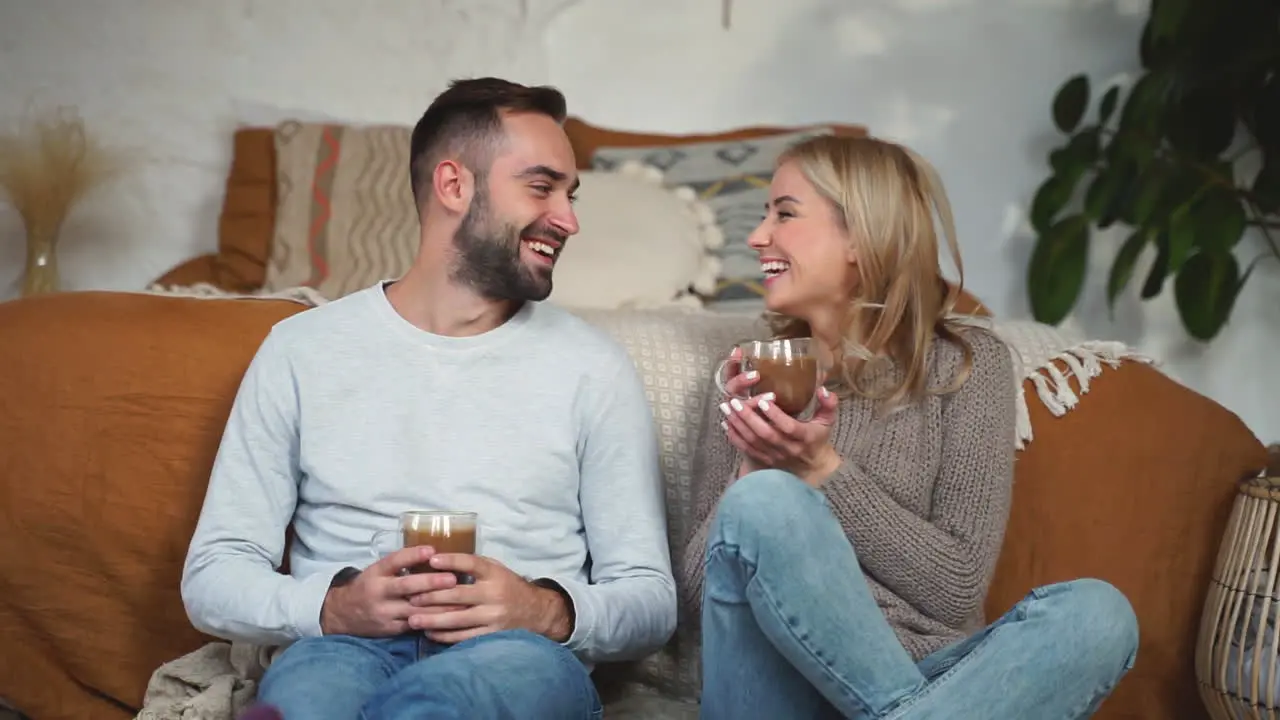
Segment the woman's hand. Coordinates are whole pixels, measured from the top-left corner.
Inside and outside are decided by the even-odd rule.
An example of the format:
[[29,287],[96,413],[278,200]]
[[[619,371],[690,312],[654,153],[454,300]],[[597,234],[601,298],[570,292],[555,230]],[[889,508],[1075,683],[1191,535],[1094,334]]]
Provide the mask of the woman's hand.
[[[840,466],[841,459],[829,442],[839,400],[824,387],[818,391],[818,406],[813,417],[807,421],[796,420],[778,408],[770,393],[746,401],[734,398],[719,406],[726,419],[722,424],[732,445],[744,453],[745,458],[743,470],[775,468],[792,472],[816,488]],[[727,383],[726,388],[734,389]]]

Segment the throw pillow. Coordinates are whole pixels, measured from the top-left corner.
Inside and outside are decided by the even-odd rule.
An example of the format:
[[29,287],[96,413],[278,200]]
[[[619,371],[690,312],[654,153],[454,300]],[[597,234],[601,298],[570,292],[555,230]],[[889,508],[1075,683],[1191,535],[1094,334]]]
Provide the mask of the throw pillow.
[[764,137],[669,146],[625,147],[600,147],[592,157],[592,167],[601,170],[616,168],[629,161],[637,161],[661,169],[669,186],[689,186],[715,213],[717,223],[724,237],[724,244],[715,252],[722,263],[716,288],[708,294],[708,305],[718,310],[758,309],[761,303],[763,274],[760,269],[757,253],[746,244],[747,237],[760,222],[777,158],[787,147],[814,136],[831,134],[832,128],[816,127],[789,133]]
[[583,171],[575,209],[581,231],[569,239],[557,262],[550,301],[566,307],[595,309],[655,307],[671,304],[701,305],[691,289],[708,294],[714,287],[720,262],[708,252],[724,242],[710,208],[696,198],[691,188],[665,188],[661,171],[635,162],[622,163],[615,171]]
[[410,266],[418,246],[418,221],[405,166],[411,128],[395,126],[359,126],[339,124],[307,123],[291,120],[280,124],[275,129],[277,198],[276,226],[264,287],[269,292],[299,286],[312,287],[331,300],[369,286],[383,278],[399,276]]

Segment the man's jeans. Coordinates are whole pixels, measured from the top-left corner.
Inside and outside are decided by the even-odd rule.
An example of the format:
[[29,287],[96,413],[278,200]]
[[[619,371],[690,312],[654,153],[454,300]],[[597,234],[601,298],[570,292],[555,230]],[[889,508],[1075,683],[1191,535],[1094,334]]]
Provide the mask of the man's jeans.
[[290,646],[268,668],[258,691],[258,701],[279,709],[286,720],[418,720],[425,718],[458,720],[536,718],[592,719],[602,717],[601,703],[585,666],[567,648],[528,631],[505,631],[479,637],[450,646],[438,645],[418,633],[383,639],[367,639],[341,635],[303,639]]
[[702,717],[711,719],[839,717],[914,720],[945,718],[949,720],[1057,720],[1089,717],[1134,663],[1138,644],[1137,618],[1125,596],[1100,580],[1079,580],[1037,588],[988,628],[915,663],[902,646],[874,600],[849,541],[820,493],[785,471],[764,471],[746,475],[730,486],[720,502],[708,542],[704,585]]

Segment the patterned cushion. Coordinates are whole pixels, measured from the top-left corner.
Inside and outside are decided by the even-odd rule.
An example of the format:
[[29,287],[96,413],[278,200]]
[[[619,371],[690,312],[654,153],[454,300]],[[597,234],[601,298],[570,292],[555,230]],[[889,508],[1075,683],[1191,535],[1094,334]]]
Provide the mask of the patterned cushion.
[[[576,314],[610,334],[627,348],[642,377],[653,412],[660,444],[660,460],[665,490],[669,540],[674,564],[683,556],[683,542],[690,530],[693,501],[691,491],[694,454],[711,374],[735,342],[760,335],[765,331],[756,318],[674,309],[655,310],[577,310]],[[676,636],[659,652],[627,668],[632,680],[677,699],[696,700],[699,693],[699,642],[687,619],[681,616]]]
[[817,127],[789,133],[765,137],[674,146],[625,147],[604,147],[597,149],[592,159],[593,168],[609,169],[628,161],[639,161],[662,170],[666,183],[691,187],[715,212],[726,243],[718,251],[722,266],[719,282],[708,302],[718,308],[738,306],[758,307],[763,288],[757,253],[746,245],[746,239],[761,219],[777,157],[787,147],[808,138],[833,133],[830,127]]
[[277,198],[276,226],[264,287],[270,292],[298,286],[312,287],[331,300],[366,287],[384,278],[399,276],[409,267],[418,248],[418,221],[406,170],[411,128],[395,126],[354,126],[286,121],[275,130]]

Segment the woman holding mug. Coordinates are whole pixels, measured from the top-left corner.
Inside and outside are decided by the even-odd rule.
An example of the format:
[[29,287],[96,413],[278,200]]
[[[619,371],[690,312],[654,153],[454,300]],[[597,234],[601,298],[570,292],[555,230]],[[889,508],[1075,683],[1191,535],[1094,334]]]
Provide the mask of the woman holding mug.
[[1037,588],[995,622],[984,627],[983,607],[1010,511],[1014,458],[1016,380],[1009,348],[990,331],[952,315],[960,290],[942,280],[935,214],[958,272],[963,276],[949,203],[933,167],[905,147],[876,139],[823,136],[798,144],[780,157],[763,220],[749,239],[767,273],[765,302],[775,339],[809,338],[824,375],[811,411],[789,416],[770,394],[751,391],[761,379],[735,348],[709,407],[695,469],[695,528],[682,563],[684,601],[702,624],[704,718],[836,717],[969,720],[1089,717],[1134,662],[1138,641],[1137,619],[1123,594],[1100,580],[1078,580]]

